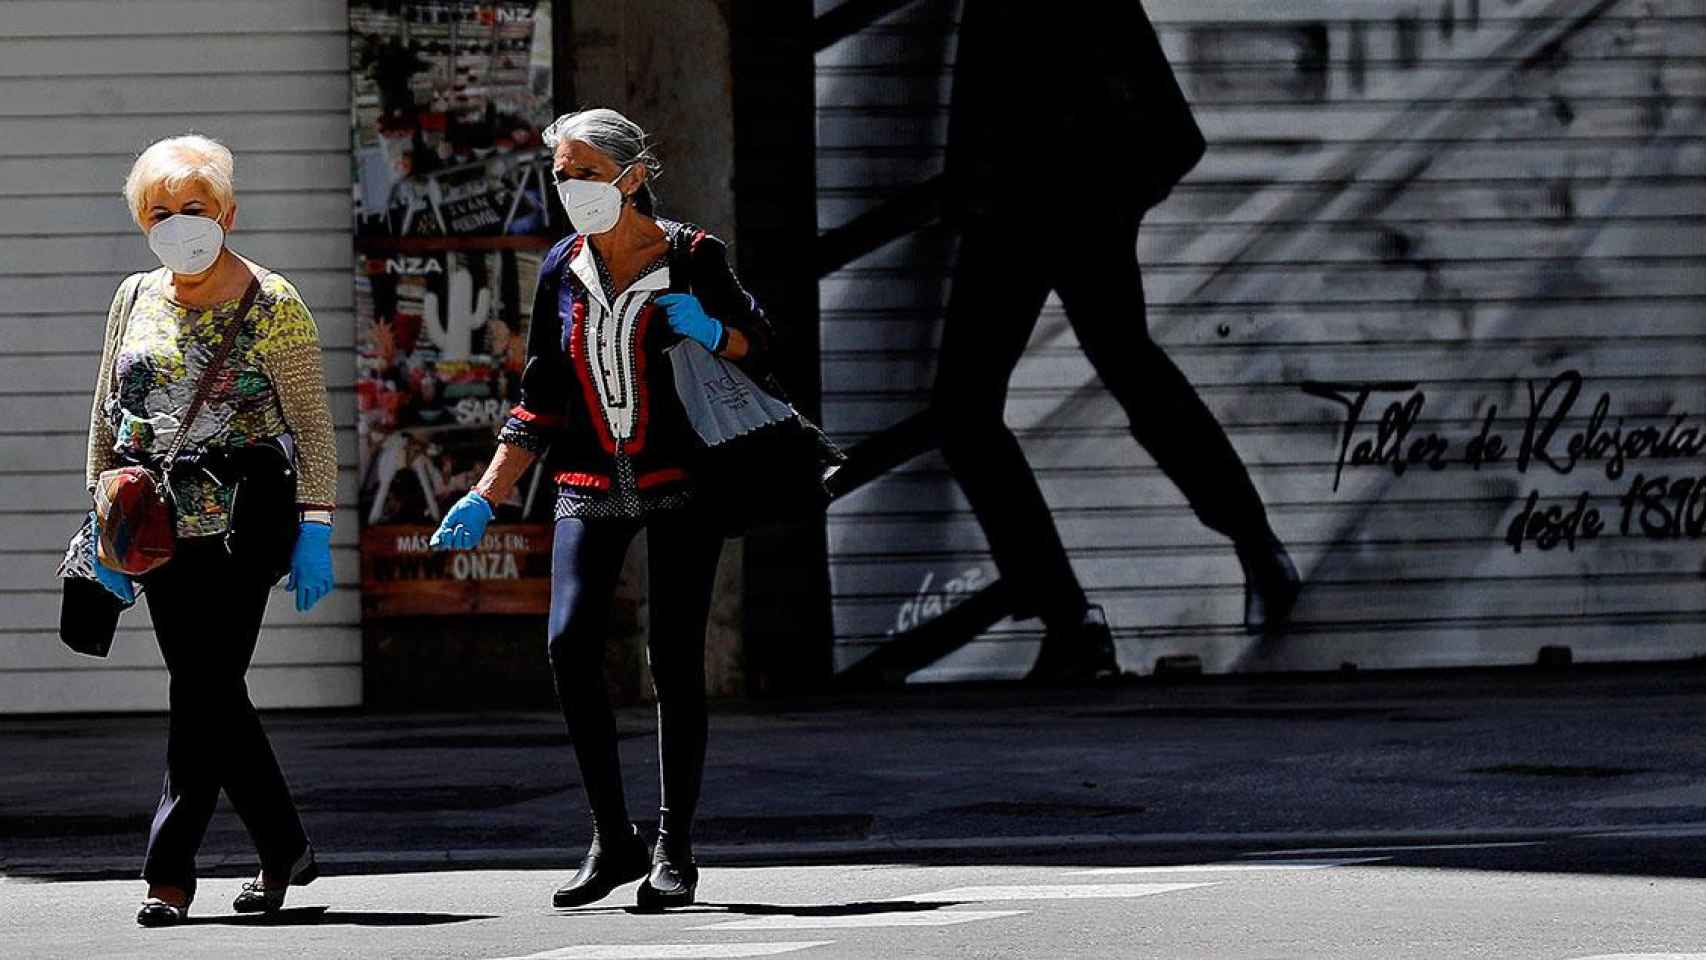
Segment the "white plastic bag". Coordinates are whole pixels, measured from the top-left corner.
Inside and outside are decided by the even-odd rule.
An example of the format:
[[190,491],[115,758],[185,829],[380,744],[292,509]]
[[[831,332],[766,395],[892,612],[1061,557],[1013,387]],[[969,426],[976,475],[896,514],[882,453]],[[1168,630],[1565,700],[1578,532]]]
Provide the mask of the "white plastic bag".
[[792,406],[760,389],[738,366],[709,352],[696,342],[685,340],[665,350],[672,364],[676,388],[689,422],[707,447],[714,447],[764,427],[795,419],[798,415]]

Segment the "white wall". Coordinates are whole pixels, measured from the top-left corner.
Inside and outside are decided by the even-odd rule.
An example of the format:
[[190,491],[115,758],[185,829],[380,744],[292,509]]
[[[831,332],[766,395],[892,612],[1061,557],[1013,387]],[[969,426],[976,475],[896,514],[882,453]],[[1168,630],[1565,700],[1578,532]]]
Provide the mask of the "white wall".
[[107,304],[123,275],[155,264],[118,194],[132,157],[154,139],[193,130],[221,139],[236,153],[240,216],[230,246],[294,280],[319,323],[342,463],[334,554],[339,589],[307,615],[298,615],[284,593],[275,594],[248,683],[258,705],[274,707],[345,706],[361,702],[361,651],[353,502],[354,430],[346,3],[330,0],[9,0],[0,6],[0,409],[0,702],[0,712],[163,710],[167,683],[143,604],[125,615],[112,657],[103,662],[68,653],[56,638],[60,588],[53,574],[66,539],[86,508],[83,471],[87,417]]
[[[1210,144],[1206,159],[1145,222],[1138,240],[1153,335],[1191,380],[1241,453],[1307,583],[1292,634],[1260,643],[1241,632],[1241,572],[1226,542],[1197,523],[1180,494],[1129,437],[1124,416],[1087,364],[1056,300],[1051,300],[1014,378],[1006,415],[1037,471],[1081,581],[1110,614],[1125,667],[1147,672],[1161,655],[1197,654],[1210,671],[1531,663],[1542,644],[1569,644],[1581,660],[1674,658],[1706,654],[1705,540],[1620,536],[1618,499],[1635,472],[1699,477],[1701,460],[1641,461],[1618,481],[1589,466],[1566,477],[1504,465],[1473,471],[1460,458],[1492,403],[1507,443],[1520,443],[1529,382],[1578,368],[1588,381],[1564,434],[1581,429],[1602,390],[1631,427],[1706,415],[1706,78],[1700,0],[1145,0]],[[820,228],[833,229],[941,168],[957,0],[922,0],[818,55]],[[840,669],[884,643],[926,578],[937,610],[951,581],[997,576],[980,529],[938,455],[925,455],[836,504],[828,521]],[[929,394],[951,245],[941,229],[894,241],[821,282],[825,426],[839,439],[854,442],[921,409]],[[1459,463],[1440,473],[1349,469],[1336,493],[1332,483],[1343,410],[1300,389],[1308,381],[1418,380],[1428,399],[1422,428],[1448,435]],[[1501,538],[1531,489],[1555,502],[1588,491],[1611,529],[1574,550],[1514,552]],[[1033,622],[1002,624],[918,678],[1010,675],[1030,664],[1039,630]],[[1081,157],[1063,157],[1060,169],[1022,173],[1043,183],[1083,167]],[[1096,176],[1120,177],[1120,157],[1097,157]],[[1328,55],[1308,72],[1310,44]]]

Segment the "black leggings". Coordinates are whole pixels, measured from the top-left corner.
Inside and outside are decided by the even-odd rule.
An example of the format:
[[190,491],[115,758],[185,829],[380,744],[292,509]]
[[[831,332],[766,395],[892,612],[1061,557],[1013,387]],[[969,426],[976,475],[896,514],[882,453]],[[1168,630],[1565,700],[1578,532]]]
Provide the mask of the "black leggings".
[[596,836],[621,837],[630,824],[623,788],[614,715],[608,698],[604,662],[610,609],[628,545],[642,527],[648,530],[650,596],[647,653],[658,705],[658,744],[661,782],[660,831],[676,841],[687,842],[701,786],[707,737],[704,660],[705,634],[715,573],[723,542],[722,533],[698,510],[663,511],[643,520],[622,518],[562,519],[556,523],[553,549],[549,652],[555,683],[593,817]]
[[271,876],[285,876],[309,845],[289,790],[246,687],[245,674],[254,651],[271,584],[253,565],[230,557],[218,537],[179,540],[172,561],[143,578],[146,599],[158,642],[170,676],[167,769],[158,808],[152,823],[143,874],[152,885],[179,887],[194,893],[195,857],[223,789],[257,846],[262,868]]

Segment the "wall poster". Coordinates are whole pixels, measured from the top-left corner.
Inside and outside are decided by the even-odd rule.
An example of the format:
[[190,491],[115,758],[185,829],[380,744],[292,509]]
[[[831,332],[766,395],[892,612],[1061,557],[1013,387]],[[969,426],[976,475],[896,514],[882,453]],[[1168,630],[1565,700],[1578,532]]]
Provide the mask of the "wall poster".
[[549,200],[550,156],[538,133],[552,119],[550,0],[359,0],[350,4],[355,232],[355,289],[363,616],[372,619],[454,613],[539,614],[548,608],[551,497],[536,468],[522,480],[475,552],[433,553],[426,544],[444,512],[485,470],[500,428],[517,397],[537,266],[553,239]]

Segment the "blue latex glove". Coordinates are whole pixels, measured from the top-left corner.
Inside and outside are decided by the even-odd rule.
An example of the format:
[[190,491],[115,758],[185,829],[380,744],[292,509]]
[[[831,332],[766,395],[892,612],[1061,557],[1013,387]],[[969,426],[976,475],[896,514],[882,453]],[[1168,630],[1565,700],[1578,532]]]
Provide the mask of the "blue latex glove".
[[429,547],[434,550],[469,550],[477,546],[483,539],[486,527],[494,516],[493,506],[479,493],[470,491],[448,511],[438,529],[429,540]]
[[316,605],[319,600],[331,592],[334,585],[330,544],[331,525],[304,520],[300,525],[291,563],[291,570],[286,582],[286,591],[295,591],[295,605],[298,612],[306,612]]
[[714,353],[722,342],[724,328],[721,322],[707,315],[697,297],[683,292],[661,295],[656,302],[666,310],[670,326],[673,331],[702,345],[706,350]]
[[100,584],[127,606],[136,603],[135,584],[129,576],[119,571],[108,568],[97,557],[93,565],[96,578]]

